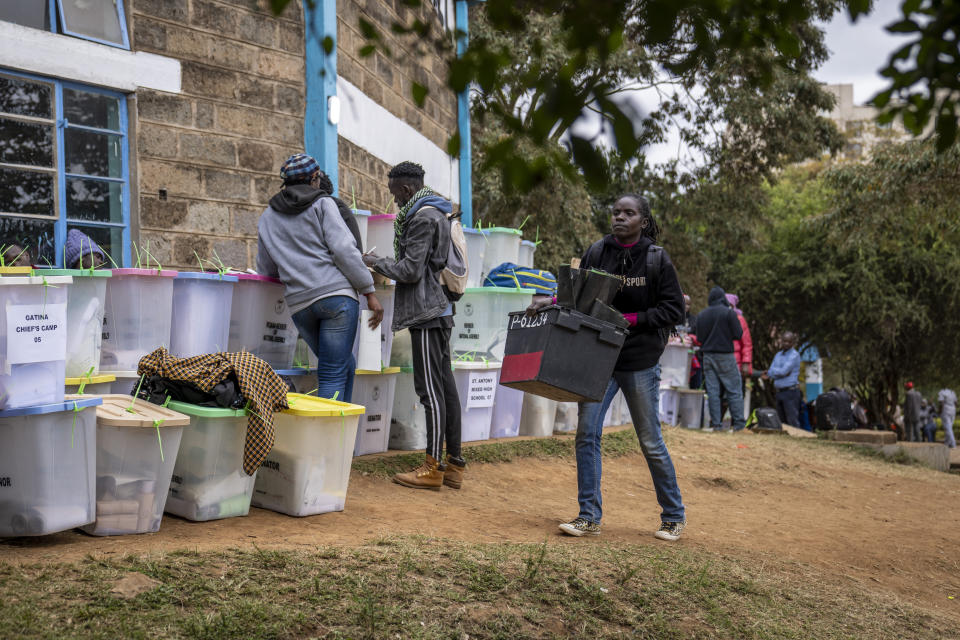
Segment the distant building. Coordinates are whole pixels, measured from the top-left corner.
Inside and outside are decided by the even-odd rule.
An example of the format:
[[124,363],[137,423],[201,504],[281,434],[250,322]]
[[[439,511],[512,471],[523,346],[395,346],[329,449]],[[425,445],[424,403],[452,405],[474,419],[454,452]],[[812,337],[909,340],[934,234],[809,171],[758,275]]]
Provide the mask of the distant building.
[[[318,158],[348,203],[379,213],[391,205],[385,174],[390,166],[408,158],[426,167],[428,185],[469,210],[470,163],[447,155],[446,142],[454,133],[470,136],[464,101],[445,86],[446,60],[436,50],[414,51],[409,39],[391,32],[391,22],[420,20],[438,32],[465,24],[466,0],[434,0],[414,9],[397,0],[292,0],[280,17],[270,13],[268,0],[21,0],[0,3],[0,241],[30,245],[36,262],[60,264],[67,230],[78,227],[102,245],[119,266],[136,266],[132,246],[145,247],[165,266],[195,269],[215,251],[227,266],[245,269],[255,265],[257,221],[270,196],[280,188],[279,165],[289,154],[305,150]],[[394,56],[362,55],[361,19],[375,25]],[[410,95],[415,82],[429,91],[421,108]]]
[[853,101],[853,84],[824,85],[824,89],[835,96],[836,103],[832,111],[826,114],[836,125],[839,131],[848,139],[838,155],[840,160],[857,161],[866,159],[875,146],[884,142],[901,141],[911,137],[898,119],[887,125],[879,125],[875,119],[879,111],[870,105],[855,105]]

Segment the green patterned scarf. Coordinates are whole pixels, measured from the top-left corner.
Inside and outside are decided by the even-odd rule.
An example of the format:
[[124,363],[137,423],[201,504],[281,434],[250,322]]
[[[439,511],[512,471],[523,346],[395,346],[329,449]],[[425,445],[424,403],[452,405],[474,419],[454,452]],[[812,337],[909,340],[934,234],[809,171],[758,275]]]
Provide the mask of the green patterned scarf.
[[394,239],[395,259],[399,260],[400,256],[400,238],[403,232],[407,214],[414,203],[423,198],[430,195],[434,195],[434,191],[428,187],[424,186],[401,207],[395,219],[394,227],[395,235]]

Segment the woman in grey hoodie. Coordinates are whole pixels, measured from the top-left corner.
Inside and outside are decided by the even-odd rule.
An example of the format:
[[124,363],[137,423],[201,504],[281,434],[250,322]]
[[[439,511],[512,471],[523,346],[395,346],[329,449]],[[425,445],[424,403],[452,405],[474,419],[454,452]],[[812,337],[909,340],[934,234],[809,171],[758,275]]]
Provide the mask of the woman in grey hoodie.
[[279,278],[285,286],[285,299],[300,334],[318,359],[318,396],[350,401],[356,364],[352,352],[359,315],[358,292],[366,296],[368,308],[375,313],[369,322],[372,329],[380,325],[384,310],[375,295],[372,275],[363,263],[357,244],[329,193],[319,188],[321,170],[315,159],[305,154],[295,154],[283,163],[280,173],[285,185],[272,199],[258,222],[258,244],[257,271],[261,274]]

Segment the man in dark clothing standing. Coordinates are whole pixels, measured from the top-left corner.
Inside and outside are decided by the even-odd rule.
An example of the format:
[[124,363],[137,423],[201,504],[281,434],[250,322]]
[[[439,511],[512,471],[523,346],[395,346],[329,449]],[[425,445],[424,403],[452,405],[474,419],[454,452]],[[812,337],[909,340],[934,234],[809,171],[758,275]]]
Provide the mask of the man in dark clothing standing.
[[745,427],[741,376],[734,352],[734,341],[742,339],[742,328],[736,312],[728,306],[724,290],[717,286],[710,290],[708,298],[708,307],[695,317],[694,331],[701,346],[703,357],[702,364],[707,394],[711,428],[720,429],[722,425],[722,400],[726,401],[730,408],[732,426],[735,431]]
[[[449,342],[453,323],[453,308],[437,276],[446,264],[450,242],[450,224],[447,216],[452,210],[452,204],[423,185],[425,173],[421,166],[410,162],[403,162],[390,169],[388,187],[399,208],[395,223],[395,260],[368,254],[362,256],[366,265],[396,281],[393,331],[409,328],[413,352],[414,387],[425,409],[427,440],[425,462],[414,471],[394,475],[394,482],[412,488],[440,490],[442,484],[458,490],[461,486],[466,465],[461,454],[461,427],[460,402],[451,367]],[[445,440],[448,454],[445,469],[439,468]]]
[[[685,525],[686,517],[673,463],[662,437],[658,413],[660,375],[659,360],[664,350],[670,330],[683,320],[683,299],[677,273],[666,252],[655,244],[659,230],[651,214],[648,199],[636,194],[625,194],[615,202],[612,213],[612,233],[589,247],[581,262],[581,268],[595,268],[619,276],[623,282],[612,305],[625,316],[630,327],[602,402],[580,402],[576,444],[579,514],[574,520],[560,525],[561,531],[572,536],[598,535],[600,531],[601,510],[601,443],[604,416],[618,391],[623,391],[639,442],[650,472],[661,511],[661,525],[653,535],[660,539],[673,541],[678,539]],[[531,314],[541,302],[530,307]]]
[[921,442],[922,414],[922,403],[923,399],[921,394],[915,390],[912,382],[907,382],[904,387],[907,388],[904,406],[904,440],[911,442]]

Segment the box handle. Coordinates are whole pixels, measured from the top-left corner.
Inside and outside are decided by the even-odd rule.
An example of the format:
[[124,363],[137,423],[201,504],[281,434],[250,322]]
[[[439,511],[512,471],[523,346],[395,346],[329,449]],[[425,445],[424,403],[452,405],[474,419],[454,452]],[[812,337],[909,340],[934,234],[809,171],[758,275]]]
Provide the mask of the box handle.
[[605,328],[598,333],[598,341],[606,343],[618,347],[622,346],[625,338],[624,334],[616,330],[607,329]]
[[581,320],[570,313],[561,310],[556,319],[555,325],[574,332],[579,331],[582,325]]

